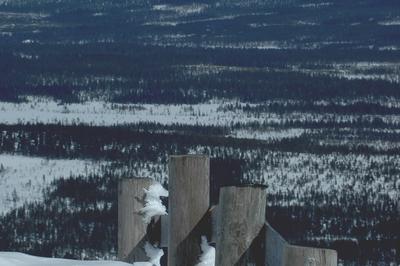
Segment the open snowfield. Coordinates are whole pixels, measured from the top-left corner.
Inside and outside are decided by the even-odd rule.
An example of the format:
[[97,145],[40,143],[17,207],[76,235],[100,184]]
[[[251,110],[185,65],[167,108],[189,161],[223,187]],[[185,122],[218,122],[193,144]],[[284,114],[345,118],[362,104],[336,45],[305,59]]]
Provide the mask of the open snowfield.
[[[220,100],[197,104],[182,104],[178,105],[170,104],[118,104],[101,101],[89,101],[80,103],[64,104],[51,98],[29,97],[27,102],[18,103],[0,102],[0,123],[10,125],[32,123],[72,125],[80,124],[102,126],[128,125],[137,124],[142,122],[151,123],[158,123],[162,125],[174,125],[172,124],[207,126],[223,126],[228,127],[235,124],[261,123],[275,125],[282,125],[288,120],[301,123],[320,122],[324,123],[334,121],[343,123],[356,121],[369,122],[380,119],[385,123],[400,125],[400,115],[367,115],[303,112],[294,112],[282,114],[273,112],[258,111],[258,113],[245,111],[245,108],[250,109],[284,103],[278,100],[257,104],[235,101],[226,101]],[[383,107],[397,108],[399,103],[390,98],[372,102]],[[369,99],[360,99],[356,101],[340,102],[341,106],[345,107],[357,103],[370,103]],[[299,131],[282,133],[279,135],[298,135]],[[235,133],[231,136],[244,137],[243,132]],[[312,105],[319,106],[324,104],[316,100]],[[286,103],[300,104],[295,101],[287,101]],[[260,140],[266,137],[255,137]],[[252,134],[247,138],[253,138]],[[271,132],[263,132],[269,134]]]
[[53,180],[71,176],[86,175],[100,172],[101,166],[107,164],[104,162],[99,162],[88,160],[49,159],[37,157],[33,157],[14,155],[0,154],[0,214],[8,211],[14,208],[21,206],[26,202],[42,201],[43,195],[43,190],[50,185]]
[[[72,104],[62,104],[59,102],[51,99],[37,98],[31,98],[30,101],[22,103],[14,103],[0,102],[0,123],[9,124],[40,123],[48,124],[55,123],[60,123],[65,125],[76,124],[81,124],[108,126],[128,124],[133,124],[143,122],[152,122],[167,125],[178,123],[186,125],[227,125],[232,122],[241,122],[245,117],[243,113],[231,112],[222,112],[223,103],[212,102],[203,104],[190,105],[148,104],[115,104],[97,101]],[[255,121],[258,119],[254,118],[247,118],[246,121]]]

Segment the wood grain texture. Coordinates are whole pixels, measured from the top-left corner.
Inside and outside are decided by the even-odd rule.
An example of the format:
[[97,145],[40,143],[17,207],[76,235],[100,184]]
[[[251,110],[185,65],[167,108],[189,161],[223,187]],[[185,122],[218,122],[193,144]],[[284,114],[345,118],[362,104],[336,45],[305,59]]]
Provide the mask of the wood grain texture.
[[118,185],[118,259],[130,263],[136,261],[147,261],[147,257],[143,249],[143,246],[146,240],[147,225],[143,221],[142,215],[138,212],[143,208],[145,194],[144,189],[147,189],[156,182],[148,178],[137,178],[129,179],[121,179]]
[[266,242],[265,248],[266,260],[266,266],[283,266],[284,264],[283,259],[283,255],[285,252],[286,247],[289,245],[281,236],[278,232],[277,232],[267,223],[265,224],[266,228],[265,232],[266,234],[266,238],[265,236]]
[[[216,245],[216,266],[222,266],[245,265],[249,263],[255,263],[256,266],[261,264],[257,261],[249,261],[249,259],[255,259],[247,256],[250,252],[250,248],[264,227],[265,221],[266,199],[266,189],[262,187],[245,186],[247,187],[221,187],[220,194],[218,216],[217,244]],[[263,253],[262,249],[257,254]]]
[[308,247],[296,246],[288,244],[267,222],[266,225],[266,246],[265,244],[266,252],[266,266],[337,266],[337,253],[335,250],[314,248]]
[[160,247],[164,248],[168,248],[168,239],[169,221],[169,217],[167,216],[161,216],[161,234]]
[[210,166],[209,158],[205,156],[191,155],[185,156],[171,156],[169,160],[169,197],[168,246],[168,266],[192,266],[196,264],[201,253],[200,245],[201,235],[208,229],[204,227],[204,218],[209,208],[210,203],[210,170]]
[[[207,238],[209,243],[213,243],[214,244],[216,243],[217,227],[217,213],[218,207],[219,206],[215,205],[211,207],[210,207],[206,215],[208,219],[207,230]],[[167,248],[168,248],[168,233],[169,225],[168,216],[161,216],[161,234],[160,247]]]
[[293,246],[289,245],[286,249],[283,258],[284,258],[283,265],[287,266],[291,265],[296,266],[337,266],[337,252],[333,250],[327,249],[312,248],[310,247]]

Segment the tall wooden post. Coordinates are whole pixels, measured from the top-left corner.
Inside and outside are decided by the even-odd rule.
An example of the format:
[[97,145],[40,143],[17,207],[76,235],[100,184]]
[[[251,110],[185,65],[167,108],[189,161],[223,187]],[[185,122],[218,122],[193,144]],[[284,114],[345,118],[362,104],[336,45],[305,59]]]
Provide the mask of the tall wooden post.
[[148,178],[137,178],[133,179],[122,179],[118,184],[118,258],[123,261],[131,263],[135,261],[147,261],[148,259],[144,251],[143,246],[146,240],[146,234],[147,226],[143,221],[143,219],[139,212],[144,206],[144,200],[145,194],[144,189],[148,189],[155,181]]
[[169,219],[168,242],[169,246],[168,251],[168,266],[191,266],[196,264],[201,253],[200,245],[201,237],[204,232],[203,223],[210,204],[210,177],[210,162],[208,156],[190,155],[185,156],[171,156],[169,159]]
[[309,247],[295,246],[290,245],[285,251],[283,258],[285,266],[304,266],[302,265],[309,266],[337,266],[337,253],[335,250],[314,248]]
[[[218,216],[218,223],[216,253],[216,266],[232,266],[237,265],[244,266],[251,262],[254,265],[264,265],[264,250],[262,246],[263,241],[260,241],[260,246],[255,247],[256,241],[262,234],[265,222],[266,202],[266,187],[245,186],[243,187],[221,187],[220,194]],[[258,248],[252,252],[251,248]]]

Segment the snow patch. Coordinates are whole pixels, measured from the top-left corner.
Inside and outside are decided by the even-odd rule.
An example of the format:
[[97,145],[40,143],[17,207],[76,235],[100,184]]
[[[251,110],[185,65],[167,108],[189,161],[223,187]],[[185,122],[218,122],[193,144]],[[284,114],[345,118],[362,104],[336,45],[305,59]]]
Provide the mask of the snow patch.
[[400,26],[400,18],[395,18],[397,19],[383,21],[379,22],[378,21],[378,25],[385,26]]
[[152,9],[156,11],[169,11],[174,12],[180,15],[185,16],[194,14],[198,14],[202,12],[207,8],[207,4],[199,4],[179,5],[173,5],[162,4],[158,5],[154,5]]
[[99,162],[88,160],[51,159],[36,157],[32,157],[16,155],[0,154],[0,214],[21,206],[26,202],[42,201],[43,197],[43,190],[50,185],[53,180],[61,178],[65,178],[71,176],[86,175],[99,173],[103,165],[107,165],[107,162]]
[[[0,265],[3,266],[132,266],[132,264],[122,262],[114,261],[84,261],[64,259],[50,258],[38,257],[15,252],[0,252]],[[150,262],[137,262],[133,263],[133,266],[160,266],[160,260],[164,253],[162,250],[154,247],[150,244],[146,243],[145,249],[146,255],[150,258]]]
[[318,8],[325,7],[333,5],[333,3],[329,2],[324,2],[322,3],[314,3],[304,4],[300,5],[300,7],[305,8]]
[[253,139],[269,141],[276,141],[281,140],[285,138],[291,138],[300,137],[304,132],[305,134],[305,130],[300,128],[294,128],[290,129],[287,129],[283,130],[275,129],[268,131],[256,130],[248,129],[244,130],[244,129],[234,131],[231,135],[232,137],[242,139]]
[[[244,111],[243,106],[258,106],[232,100],[214,100],[206,103],[173,105],[163,104],[117,104],[100,101],[66,104],[53,100],[43,98],[21,103],[0,102],[0,123],[12,125],[17,124],[36,123],[71,125],[80,124],[106,126],[137,124],[142,122],[153,123],[158,123],[162,125],[172,125],[178,123],[184,125],[213,126],[226,126],[258,122],[272,127],[276,125],[282,125],[287,121],[306,123],[311,122],[329,122],[333,121],[350,122],[360,119],[358,115],[342,115],[331,113],[294,112],[283,115],[272,112],[253,113]],[[400,125],[400,115],[366,115],[361,117],[362,121],[369,122],[380,118],[383,122]],[[378,99],[377,104],[384,105],[390,102]],[[274,101],[267,101],[258,105],[268,105]],[[376,100],[363,99],[367,104]],[[391,104],[399,102],[389,99]]]
[[[162,249],[155,247],[149,243],[147,241],[144,248],[146,254],[149,258],[149,262],[151,266],[161,266],[160,260],[164,254],[164,252]],[[134,262],[134,266],[138,266],[140,265],[136,265]]]
[[214,266],[215,264],[215,248],[209,245],[206,237],[202,235],[201,240],[201,247],[202,253],[199,259],[199,263],[195,265],[197,266]]

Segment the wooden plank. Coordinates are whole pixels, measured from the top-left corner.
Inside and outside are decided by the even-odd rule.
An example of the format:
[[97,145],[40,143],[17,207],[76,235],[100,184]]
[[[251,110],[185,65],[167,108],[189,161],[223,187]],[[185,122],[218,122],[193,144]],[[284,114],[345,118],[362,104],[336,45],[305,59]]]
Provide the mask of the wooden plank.
[[188,266],[195,265],[201,252],[200,246],[201,236],[207,230],[204,226],[204,219],[209,208],[210,204],[210,177],[210,164],[208,156],[190,155],[185,156],[171,156],[169,159],[169,220],[168,224],[169,228],[168,233],[168,266]]
[[164,248],[168,248],[168,239],[169,217],[167,216],[161,216],[161,236],[160,247]]
[[144,189],[147,189],[156,182],[148,178],[131,178],[129,179],[122,179],[118,184],[118,259],[130,263],[136,261],[147,261],[147,257],[143,249],[143,246],[147,238],[146,236],[147,226],[143,221],[142,215],[138,212],[143,208],[145,194]]
[[[210,221],[209,226],[211,226],[211,229],[207,228],[209,233],[212,235],[208,237],[209,244],[210,243],[216,244],[217,226],[217,213],[218,207],[219,206],[215,205],[211,207],[206,215],[210,215]],[[164,248],[168,248],[168,229],[169,225],[168,216],[161,216],[161,236],[160,247]]]
[[[260,246],[261,250],[253,250],[255,241],[259,237],[260,233],[264,227],[265,222],[266,200],[266,188],[253,186],[235,187],[221,187],[220,194],[218,216],[218,223],[216,253],[216,266],[221,266],[246,265],[250,264],[255,265],[264,265],[263,257],[264,251]],[[260,261],[258,255],[262,257]]]
[[266,266],[280,266],[284,265],[283,259],[283,255],[285,252],[286,247],[289,245],[267,222],[265,226],[266,228],[265,232],[266,236],[265,238],[266,240],[265,250],[266,258]]
[[335,250],[314,248],[308,247],[296,246],[288,244],[267,222],[265,231],[266,235],[265,239],[266,239],[265,249],[266,257],[266,266],[337,266],[337,253]]
[[284,259],[283,265],[287,266],[291,265],[296,266],[337,266],[337,253],[335,250],[314,248],[309,247],[293,246],[289,245],[286,250],[283,257]]
[[217,240],[218,222],[218,205],[215,205],[210,208],[211,216],[211,237],[208,238],[209,242],[212,243],[216,244]]

